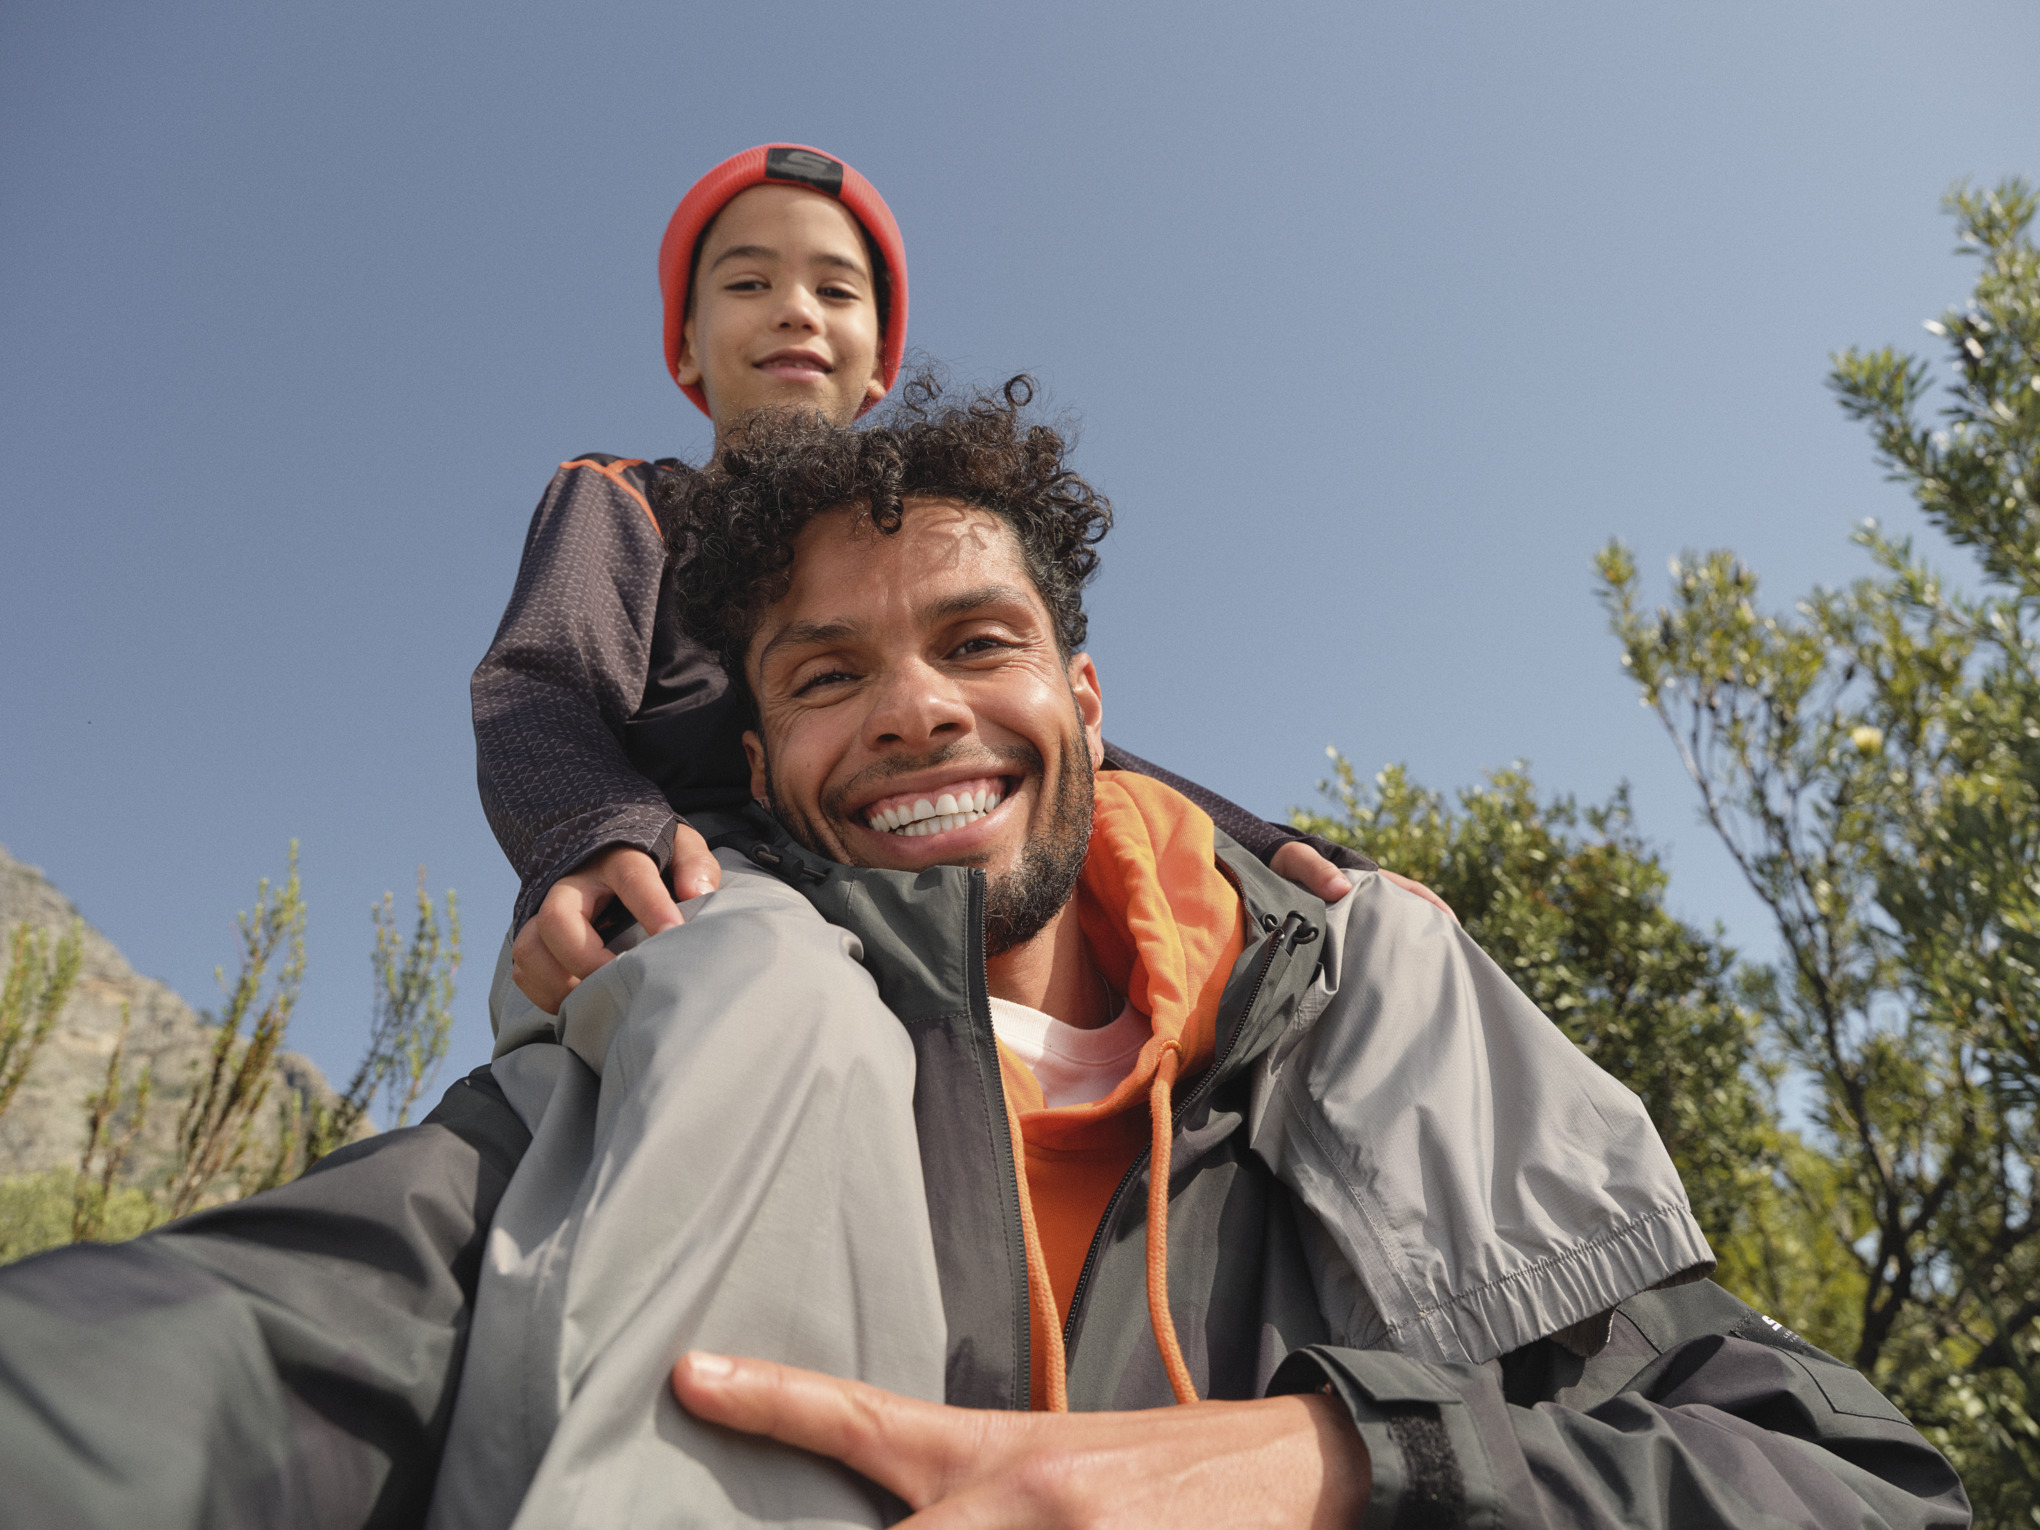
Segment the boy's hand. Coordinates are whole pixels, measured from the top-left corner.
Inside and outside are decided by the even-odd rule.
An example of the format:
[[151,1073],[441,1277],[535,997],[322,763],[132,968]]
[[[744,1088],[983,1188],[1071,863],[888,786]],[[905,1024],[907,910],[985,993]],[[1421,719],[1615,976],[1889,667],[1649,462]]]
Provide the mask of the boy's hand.
[[[551,886],[538,911],[521,929],[512,943],[512,974],[515,985],[543,1011],[554,1014],[577,983],[613,959],[593,921],[614,900],[621,901],[650,936],[683,923],[683,918],[652,857],[634,848],[620,846],[601,852]],[[672,864],[672,886],[683,900],[703,895],[719,886],[722,871],[701,835],[683,822],[675,830]]]
[[[1280,847],[1270,861],[1270,867],[1278,874],[1328,903],[1336,902],[1351,889],[1343,871],[1308,844],[1291,840]],[[1435,892],[1419,882],[1382,868],[1380,874],[1394,885],[1420,897],[1456,919],[1456,914]]]
[[1027,1413],[946,1407],[892,1394],[875,1387],[764,1361],[689,1353],[675,1367],[672,1386],[683,1405],[699,1418],[832,1457],[895,1493],[917,1512],[907,1525],[978,1530],[1086,1525],[1178,1527],[1203,1523],[1324,1530],[1352,1525],[1365,1510],[1371,1490],[1371,1461],[1344,1410],[1325,1396],[1305,1395],[1114,1413]]

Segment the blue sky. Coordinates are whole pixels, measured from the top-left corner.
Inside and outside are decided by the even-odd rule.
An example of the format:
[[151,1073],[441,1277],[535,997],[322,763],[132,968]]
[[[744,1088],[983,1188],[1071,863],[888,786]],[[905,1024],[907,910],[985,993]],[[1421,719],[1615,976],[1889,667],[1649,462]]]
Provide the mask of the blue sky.
[[310,968],[293,1044],[344,1076],[368,1016],[368,904],[416,875],[460,890],[470,946],[453,1063],[486,1058],[485,980],[515,887],[476,803],[465,684],[508,595],[526,519],[557,462],[581,451],[700,456],[707,429],[662,371],[654,255],[672,204],[709,163],[768,138],[819,143],[874,179],[906,231],[915,347],[973,381],[1029,369],[1082,424],[1080,464],[1120,510],[1090,606],[1112,737],[1272,815],[1311,799],[1327,743],[1449,788],[1522,756],[1542,786],[1597,799],[1629,779],[1645,831],[1667,849],[1676,909],[1765,950],[1766,929],[1703,829],[1673,755],[1623,679],[1591,592],[1590,555],[1611,534],[1634,545],[1652,581],[1681,546],[1737,548],[1781,602],[1864,569],[1845,536],[1859,518],[1912,519],[1821,387],[1829,351],[1851,344],[1925,347],[1919,325],[1968,288],[1937,199],[1953,179],[2040,173],[2040,9],[2028,4],[1009,6],[224,4],[5,7],[0,44],[0,844],[44,868],[137,963],[204,1006],[255,884],[298,838],[311,917]]

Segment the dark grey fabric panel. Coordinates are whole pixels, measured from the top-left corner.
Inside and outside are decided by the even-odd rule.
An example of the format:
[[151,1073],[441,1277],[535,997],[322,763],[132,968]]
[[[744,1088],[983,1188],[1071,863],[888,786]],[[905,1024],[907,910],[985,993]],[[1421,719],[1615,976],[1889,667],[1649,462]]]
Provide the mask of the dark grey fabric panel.
[[[1306,1392],[1327,1384],[1347,1404],[1372,1452],[1393,1457],[1376,1474],[1392,1497],[1440,1480],[1437,1430],[1382,1428],[1405,1416],[1435,1418],[1450,1446],[1459,1486],[1432,1489],[1439,1494],[1461,1493],[1469,1506],[1492,1504],[1501,1525],[1549,1530],[1562,1526],[1820,1530],[1832,1526],[1959,1527],[1969,1524],[1969,1502],[1948,1463],[1891,1410],[1887,1417],[1832,1405],[1821,1381],[1846,1373],[1874,1396],[1867,1380],[1808,1346],[1764,1343],[1727,1334],[1751,1310],[1708,1281],[1636,1298],[1619,1310],[1614,1341],[1591,1361],[1565,1360],[1548,1339],[1488,1366],[1423,1364],[1389,1354],[1318,1347],[1291,1356],[1270,1384],[1270,1392]],[[1383,1523],[1402,1523],[1400,1501],[1379,1504]],[[1406,1443],[1422,1437],[1423,1462],[1406,1459]],[[1856,1387],[1836,1384],[1848,1401],[1866,1402]]]
[[[1294,1224],[1294,1206],[1287,1193],[1238,1140],[1239,1114],[1220,1110],[1197,1131],[1178,1134],[1173,1150],[1168,1289],[1171,1313],[1185,1359],[1201,1398],[1246,1399],[1260,1396],[1278,1365],[1291,1351],[1325,1341],[1327,1334]],[[1101,1228],[1091,1274],[1067,1331],[1070,1403],[1074,1410],[1167,1407],[1174,1398],[1160,1359],[1146,1307],[1147,1160],[1141,1160]]]
[[946,1402],[958,1406],[1025,1410],[1030,1404],[1031,1362],[1026,1261],[1003,1092],[985,1021],[982,1043],[969,1015],[909,1025],[916,1052],[915,1116],[922,1147],[922,1166],[947,1330]]
[[0,1517],[8,1524],[101,1526],[415,1525],[423,1516],[450,1409],[487,1223],[529,1137],[485,1069],[456,1084],[426,1122],[340,1150],[293,1184],[189,1218],[124,1245],[80,1245],[0,1269]]

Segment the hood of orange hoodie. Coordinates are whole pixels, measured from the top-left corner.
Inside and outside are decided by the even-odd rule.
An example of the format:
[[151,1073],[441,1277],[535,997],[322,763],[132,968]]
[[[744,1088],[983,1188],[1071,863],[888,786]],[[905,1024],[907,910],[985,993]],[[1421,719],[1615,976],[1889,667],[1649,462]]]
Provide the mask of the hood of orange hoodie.
[[1239,888],[1219,869],[1213,821],[1200,808],[1162,782],[1111,771],[1097,777],[1090,845],[1074,904],[1090,954],[1108,983],[1148,1020],[1150,1034],[1128,1074],[1110,1094],[1092,1103],[1044,1110],[1039,1088],[1023,1065],[1006,1053],[1008,1085],[1031,1144],[1072,1150],[1098,1141],[1104,1124],[1131,1113],[1140,1117],[1136,1136],[1144,1141],[1147,1097],[1165,1051],[1177,1052],[1176,1075],[1190,1079],[1209,1065],[1217,1051],[1217,1024],[1224,988],[1247,943],[1243,906]]

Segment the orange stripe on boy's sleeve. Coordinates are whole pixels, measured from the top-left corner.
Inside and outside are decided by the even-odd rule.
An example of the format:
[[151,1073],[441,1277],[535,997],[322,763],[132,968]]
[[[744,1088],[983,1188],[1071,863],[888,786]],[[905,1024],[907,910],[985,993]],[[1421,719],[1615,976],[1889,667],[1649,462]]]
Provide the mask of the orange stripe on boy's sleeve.
[[561,464],[562,469],[589,468],[607,478],[640,505],[657,534],[664,540],[664,531],[643,493],[628,481],[624,469],[642,464],[643,459],[619,459],[614,463],[605,465],[589,459],[575,459]]

